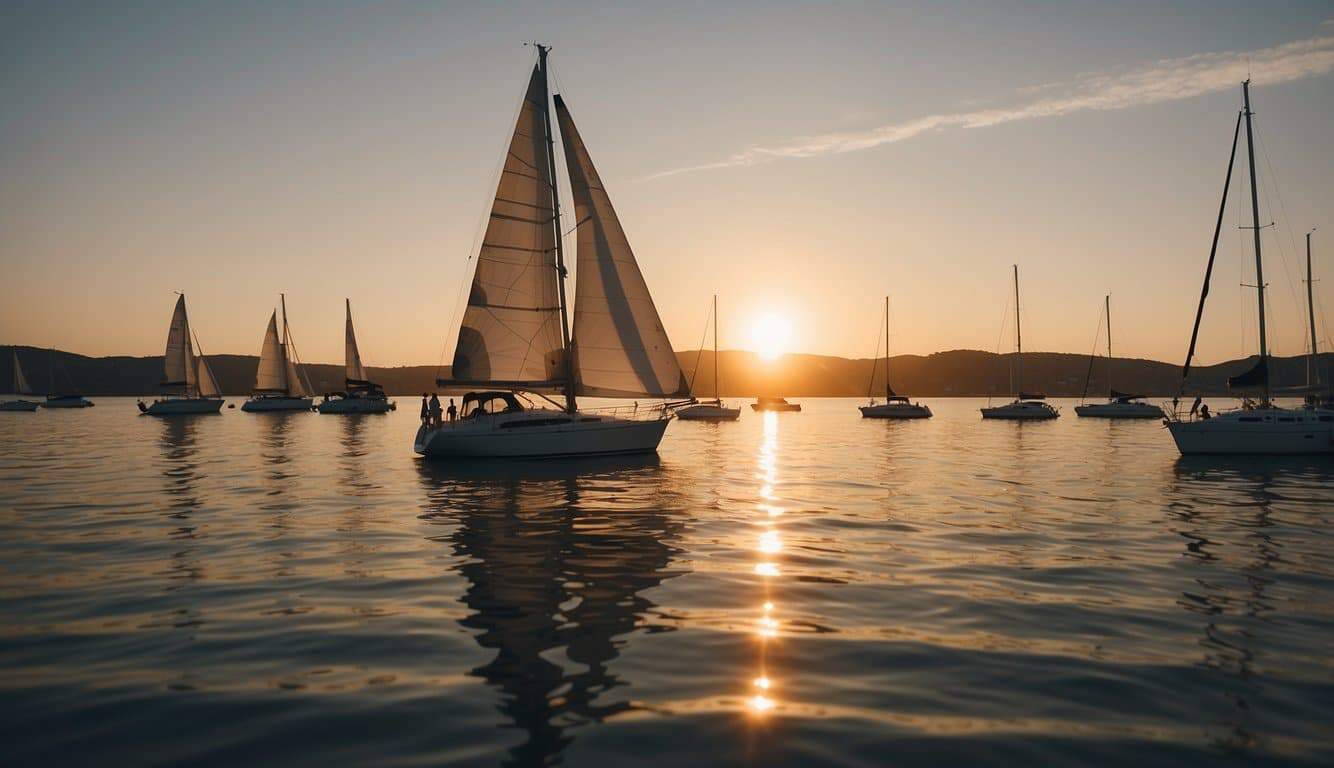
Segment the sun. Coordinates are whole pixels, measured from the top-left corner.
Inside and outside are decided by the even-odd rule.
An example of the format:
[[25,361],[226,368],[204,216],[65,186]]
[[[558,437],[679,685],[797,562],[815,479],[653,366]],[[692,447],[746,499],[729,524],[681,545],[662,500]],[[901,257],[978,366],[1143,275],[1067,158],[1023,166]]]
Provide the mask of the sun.
[[774,360],[780,357],[787,351],[791,338],[791,326],[788,320],[783,316],[773,312],[766,312],[756,317],[751,330],[751,343],[754,350],[762,360]]

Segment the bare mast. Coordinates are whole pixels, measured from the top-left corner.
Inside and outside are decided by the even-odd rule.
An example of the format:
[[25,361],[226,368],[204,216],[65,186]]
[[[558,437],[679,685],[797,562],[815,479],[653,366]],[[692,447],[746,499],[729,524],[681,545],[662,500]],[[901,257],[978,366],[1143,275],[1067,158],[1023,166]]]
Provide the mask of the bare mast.
[[1311,248],[1311,232],[1307,232],[1306,237],[1306,254],[1308,307],[1310,339],[1310,354],[1308,358],[1307,384],[1309,389],[1319,384],[1318,359],[1318,351],[1313,298],[1313,282]]
[[719,400],[721,406],[721,397],[719,387],[719,371],[718,342],[718,325],[717,294],[713,295],[713,304],[714,326],[713,331],[714,353],[714,389],[715,399]]
[[569,329],[568,308],[565,280],[568,272],[564,262],[560,221],[559,196],[556,183],[556,170],[554,148],[554,133],[552,128],[550,104],[550,90],[547,63],[550,46],[534,43],[539,53],[539,69],[542,77],[544,94],[542,108],[547,144],[548,166],[551,177],[548,181],[551,188],[557,276],[558,280],[560,316],[565,369],[565,403],[567,412],[572,413],[576,411],[575,382],[573,363],[574,351]]
[[1022,349],[1019,292],[1017,265],[1013,266],[1014,279],[1015,301],[1016,331],[1016,344],[1017,354],[1016,358],[1017,382],[1017,399],[1022,400],[1023,396],[1022,373]]
[[890,382],[890,340],[889,297],[885,296],[885,329],[886,349],[885,372],[886,400],[888,403],[893,391]]
[[1258,308],[1260,359],[1259,364],[1263,379],[1263,394],[1262,405],[1268,405],[1270,401],[1270,384],[1268,372],[1268,356],[1263,273],[1261,247],[1261,231],[1258,210],[1258,195],[1255,168],[1252,115],[1249,98],[1249,80],[1243,82],[1244,112],[1246,127],[1252,209],[1253,230]]
[[1107,378],[1108,394],[1108,400],[1113,399],[1112,374],[1112,344],[1111,333],[1110,310],[1110,295],[1105,295],[1105,308],[1107,327],[1107,340],[1108,362]]

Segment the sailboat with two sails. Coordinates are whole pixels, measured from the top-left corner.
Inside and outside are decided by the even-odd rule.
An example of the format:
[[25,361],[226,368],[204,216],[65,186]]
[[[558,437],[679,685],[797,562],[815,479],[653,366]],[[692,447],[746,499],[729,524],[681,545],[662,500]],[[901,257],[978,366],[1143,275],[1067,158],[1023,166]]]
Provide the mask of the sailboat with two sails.
[[[886,354],[884,366],[885,388],[885,403],[877,403],[872,393],[875,382],[875,367],[873,362],[868,392],[869,401],[867,405],[858,407],[864,418],[895,419],[914,419],[929,418],[933,415],[929,407],[912,401],[908,397],[895,393],[890,382],[890,352],[889,297],[886,295],[884,308],[885,334],[885,348]],[[880,350],[877,345],[876,354]]]
[[[739,419],[740,408],[730,408],[721,400],[718,346],[718,327],[717,296],[714,295],[711,310],[713,330],[713,387],[714,399],[694,403],[677,411],[677,416],[684,420],[707,421],[733,421]],[[698,371],[698,356],[696,366],[691,378],[690,387],[693,396],[695,375]]]
[[344,390],[325,394],[317,409],[322,414],[350,414],[385,413],[396,408],[395,404],[388,399],[381,385],[371,381],[362,361],[355,334],[349,299],[345,299],[346,320],[345,325],[345,375]]
[[[1242,83],[1243,109],[1238,115],[1214,236],[1182,376],[1181,388],[1165,423],[1182,455],[1205,454],[1252,455],[1334,453],[1334,411],[1312,406],[1292,408],[1279,406],[1272,400],[1266,320],[1266,305],[1251,106],[1248,80]],[[1224,217],[1243,119],[1246,127],[1255,269],[1259,352],[1259,360],[1251,369],[1229,379],[1229,388],[1259,393],[1259,399],[1244,398],[1239,408],[1212,415],[1196,406],[1183,413],[1178,408],[1180,395],[1184,393],[1195,349]],[[1307,293],[1312,317],[1312,350],[1315,346],[1313,301]]]
[[[11,349],[12,361],[12,392],[20,396],[33,394],[20,364],[16,349]],[[16,399],[0,401],[0,411],[11,412],[33,412],[37,410],[41,403],[33,400],[26,400],[21,397]]]
[[[1114,389],[1112,381],[1112,369],[1114,364],[1112,352],[1110,313],[1110,296],[1105,296],[1104,309],[1107,332],[1107,401],[1100,403],[1082,403],[1075,407],[1076,414],[1081,417],[1145,419],[1162,418],[1164,414],[1158,406],[1140,401],[1142,396],[1120,392]],[[1092,374],[1094,361],[1097,353],[1090,356],[1089,367],[1084,386],[1084,394],[1086,395]]]
[[1023,382],[1023,364],[1021,320],[1017,264],[1013,268],[1014,282],[1016,333],[1016,348],[1015,367],[1016,399],[1010,403],[1000,406],[981,408],[981,414],[984,419],[1024,420],[1043,420],[1059,418],[1059,410],[1045,402],[1045,394],[1024,393]]
[[277,323],[277,310],[272,314],[266,330],[251,397],[241,406],[244,412],[262,412],[310,410],[313,406],[312,389],[301,366],[292,342],[285,306],[285,295],[280,294],[282,317],[282,334],[280,339]]
[[198,342],[189,324],[184,293],[178,296],[170,325],[164,355],[164,377],[161,387],[180,391],[176,396],[167,395],[154,401],[150,406],[139,400],[138,407],[143,415],[166,416],[218,413],[223,403],[217,382],[204,356],[194,354]]
[[[563,99],[555,94],[554,104],[574,205],[577,257],[573,328],[569,324],[553,126],[548,86],[548,46],[536,45],[538,55],[506,154],[458,334],[450,378],[437,378],[438,386],[476,388],[464,397],[459,420],[424,424],[414,437],[414,451],[427,457],[574,457],[655,451],[673,415],[668,403],[595,411],[578,409],[578,397],[688,399],[690,391],[626,236]],[[546,401],[551,407],[535,405],[533,397]]]

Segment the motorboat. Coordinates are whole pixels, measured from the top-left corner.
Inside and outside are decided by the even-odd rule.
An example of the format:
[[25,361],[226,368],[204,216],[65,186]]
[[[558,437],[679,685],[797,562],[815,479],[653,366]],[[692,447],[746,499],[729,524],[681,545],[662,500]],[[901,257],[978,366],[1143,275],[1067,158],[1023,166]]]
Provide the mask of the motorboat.
[[[728,407],[720,398],[720,378],[717,334],[718,334],[717,295],[714,295],[711,313],[714,333],[713,364],[714,379],[713,384],[714,399],[695,402],[676,411],[677,417],[684,420],[705,421],[736,421],[739,417],[741,409]],[[694,393],[694,377],[698,370],[699,357],[697,356],[695,369],[691,377],[691,392]]]
[[313,399],[309,394],[312,390],[298,359],[292,341],[285,306],[285,295],[280,295],[282,318],[282,334],[280,339],[277,322],[277,309],[271,316],[266,330],[251,397],[241,406],[244,412],[304,411],[313,409]]
[[799,403],[790,403],[781,397],[758,397],[755,403],[751,403],[752,410],[759,412],[800,412],[802,408]]
[[[31,395],[32,393],[19,361],[16,350],[11,349],[12,363],[12,391],[19,395]],[[0,411],[11,412],[33,412],[37,410],[41,403],[37,401],[19,398],[11,400],[0,401]]]
[[[414,435],[413,450],[428,458],[537,458],[578,457],[655,452],[673,415],[671,401],[689,400],[689,389],[625,233],[562,96],[548,97],[548,46],[540,45],[505,157],[457,337],[449,379],[437,377],[438,387],[475,388],[464,397],[462,419],[428,419]],[[576,294],[572,309],[565,288],[566,270],[556,172],[554,111],[574,205],[577,254]],[[589,410],[578,407],[577,397],[661,400],[660,404]],[[523,403],[520,396],[544,399],[550,407]]]
[[1019,393],[1014,401],[1000,406],[989,406],[981,409],[981,414],[984,419],[1019,420],[1046,420],[1058,418],[1060,414],[1058,409],[1045,402],[1045,394],[1023,394],[1023,358],[1019,285],[1017,264],[1013,268],[1015,302],[1016,352],[1015,363],[1017,388]]
[[326,393],[316,409],[322,414],[381,414],[396,409],[395,403],[389,400],[381,386],[371,381],[361,358],[355,334],[350,306],[350,299],[345,299],[346,320],[345,325],[345,387],[343,391]]
[[45,400],[42,403],[42,407],[49,408],[83,408],[92,407],[96,404],[78,394],[63,394],[61,395],[47,395]]
[[[929,407],[912,401],[908,397],[897,394],[892,387],[890,381],[890,352],[889,297],[886,295],[884,312],[885,352],[884,372],[885,384],[885,402],[879,403],[874,397],[870,397],[868,404],[858,408],[864,418],[891,419],[915,419],[930,418],[932,413]],[[868,392],[874,391],[876,368],[873,363]],[[878,342],[876,351],[878,355],[879,349]]]
[[1110,296],[1105,296],[1104,312],[1107,326],[1107,378],[1108,394],[1106,402],[1094,403],[1084,403],[1083,398],[1087,395],[1096,355],[1090,355],[1089,367],[1081,397],[1081,404],[1075,407],[1076,414],[1081,417],[1092,417],[1126,419],[1160,419],[1165,415],[1160,407],[1147,403],[1141,402],[1142,396],[1120,392],[1113,388],[1112,383],[1113,362],[1110,321]]
[[170,325],[164,356],[164,378],[161,387],[180,390],[178,395],[159,398],[149,405],[140,400],[137,407],[144,415],[165,416],[219,413],[224,402],[215,378],[204,356],[195,354],[195,348],[198,344],[189,324],[184,294],[179,294]]

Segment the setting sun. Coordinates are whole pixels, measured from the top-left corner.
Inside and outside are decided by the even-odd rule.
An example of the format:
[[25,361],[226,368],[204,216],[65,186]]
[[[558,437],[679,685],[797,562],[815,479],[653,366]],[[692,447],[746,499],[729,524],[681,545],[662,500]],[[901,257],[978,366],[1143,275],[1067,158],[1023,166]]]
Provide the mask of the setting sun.
[[751,343],[754,350],[763,360],[774,360],[783,355],[787,350],[791,340],[791,326],[787,318],[773,312],[767,312],[758,316],[753,323],[751,333]]

